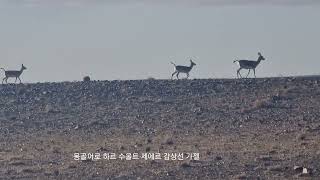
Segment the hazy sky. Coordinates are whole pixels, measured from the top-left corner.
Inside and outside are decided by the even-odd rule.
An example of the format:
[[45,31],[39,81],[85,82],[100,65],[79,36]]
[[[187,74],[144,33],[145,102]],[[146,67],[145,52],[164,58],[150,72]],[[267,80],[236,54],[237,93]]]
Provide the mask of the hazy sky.
[[[193,58],[197,65],[190,74],[192,78],[231,78],[236,76],[237,65],[232,63],[234,59],[257,59],[259,50],[267,59],[261,63],[257,69],[257,76],[262,77],[268,76],[320,74],[320,59],[317,53],[320,52],[320,4],[318,0],[211,0],[108,0],[0,0],[0,67],[7,69],[19,69],[23,62],[28,68],[21,77],[26,82],[65,81],[81,80],[83,76],[88,75],[97,80],[132,79],[145,79],[149,77],[160,78],[170,78],[173,68],[169,61],[173,61],[177,64],[189,65],[188,59]],[[5,75],[1,71],[0,78]]]

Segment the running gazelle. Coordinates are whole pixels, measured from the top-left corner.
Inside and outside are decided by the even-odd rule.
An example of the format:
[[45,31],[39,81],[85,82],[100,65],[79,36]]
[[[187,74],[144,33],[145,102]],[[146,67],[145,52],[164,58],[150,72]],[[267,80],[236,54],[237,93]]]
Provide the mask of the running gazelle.
[[252,69],[254,73],[255,78],[256,77],[255,72],[256,67],[258,66],[261,61],[261,60],[265,60],[265,59],[260,52],[258,54],[259,56],[257,61],[251,60],[235,60],[234,63],[238,62],[240,67],[237,71],[237,75],[238,79],[240,74],[241,79],[242,77],[240,73],[241,70],[244,69],[248,69],[249,71],[246,77],[247,78],[251,70]]
[[178,78],[179,80],[179,74],[181,73],[185,73],[187,74],[187,78],[189,77],[189,73],[193,67],[193,66],[197,65],[190,59],[190,64],[191,62],[190,66],[186,66],[176,65],[175,63],[171,62],[172,65],[173,63],[175,70],[173,74],[172,73],[171,80],[176,73],[177,80]]
[[5,81],[7,83],[8,78],[16,78],[15,82],[15,84],[18,78],[21,84],[21,80],[20,77],[23,71],[27,69],[22,63],[21,69],[19,70],[5,70],[4,68],[0,68],[0,69],[4,70],[5,74],[5,78],[3,78],[2,83]]

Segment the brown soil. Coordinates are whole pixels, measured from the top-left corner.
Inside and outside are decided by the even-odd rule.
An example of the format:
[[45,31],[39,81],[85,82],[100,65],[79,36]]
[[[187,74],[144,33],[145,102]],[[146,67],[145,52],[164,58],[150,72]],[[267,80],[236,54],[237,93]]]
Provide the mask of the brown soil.
[[[303,77],[301,78],[282,78],[227,80],[175,80],[105,81],[45,83],[18,85],[0,85],[0,179],[142,179],[314,179],[319,179],[320,172],[320,77]],[[99,159],[75,160],[75,153],[97,153],[101,156],[105,153],[116,153],[118,160]],[[119,160],[120,153],[138,153],[140,160]],[[162,159],[154,160],[145,160],[140,157],[143,153],[160,153]],[[164,153],[184,154],[183,160],[164,160]],[[188,153],[199,153],[199,159],[187,159]],[[309,171],[302,175],[303,167]],[[294,170],[294,166],[302,167]]]

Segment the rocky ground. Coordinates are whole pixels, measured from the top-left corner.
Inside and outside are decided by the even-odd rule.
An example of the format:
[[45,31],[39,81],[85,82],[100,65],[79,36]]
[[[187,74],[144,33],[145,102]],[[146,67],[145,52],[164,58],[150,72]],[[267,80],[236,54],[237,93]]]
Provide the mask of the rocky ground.
[[[217,80],[213,79],[189,80],[152,80],[118,81],[102,81],[0,85],[0,179],[131,179],[320,179],[320,77],[291,77],[282,78]],[[116,159],[109,159],[109,155],[115,155]],[[148,159],[142,159],[146,153]],[[130,160],[130,154],[136,158]],[[153,154],[158,158],[153,161]],[[122,154],[127,157],[122,159]]]

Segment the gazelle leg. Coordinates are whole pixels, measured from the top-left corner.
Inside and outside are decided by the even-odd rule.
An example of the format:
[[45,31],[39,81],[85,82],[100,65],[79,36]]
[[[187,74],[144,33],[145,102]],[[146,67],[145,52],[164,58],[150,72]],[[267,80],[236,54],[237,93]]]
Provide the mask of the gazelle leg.
[[250,73],[251,69],[250,68],[246,77],[247,78]]
[[173,77],[177,72],[176,70],[172,75],[171,79],[173,79]]
[[253,69],[255,78],[256,78],[255,71],[255,69]]
[[19,76],[18,78],[20,82],[21,84],[22,82],[20,78]]
[[7,79],[5,78],[7,77],[3,78],[2,83],[3,85],[3,82]]
[[179,78],[179,71],[176,76],[177,78],[178,80]]
[[17,82],[18,77],[16,77],[15,82],[16,84],[16,80]]
[[187,73],[187,80],[189,77],[189,73]]
[[241,79],[242,77],[240,73],[240,70],[243,68],[239,68],[237,71],[237,76],[239,79],[239,74]]

